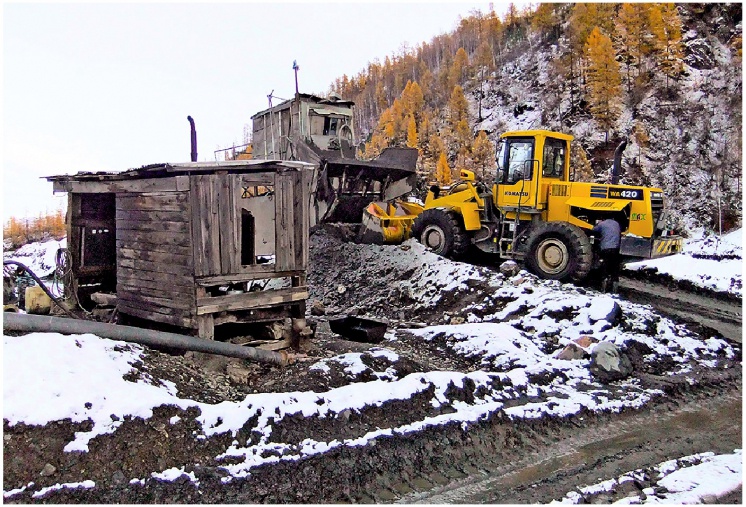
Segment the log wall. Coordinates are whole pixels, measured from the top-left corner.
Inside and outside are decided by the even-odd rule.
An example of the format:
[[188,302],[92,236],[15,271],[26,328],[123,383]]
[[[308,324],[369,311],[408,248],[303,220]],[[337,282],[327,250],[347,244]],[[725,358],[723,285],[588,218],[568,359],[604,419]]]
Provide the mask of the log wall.
[[194,283],[193,247],[189,192],[157,192],[130,194],[118,193],[116,200],[117,289],[118,305],[121,312],[137,317],[173,325],[192,328],[196,327],[196,293]]

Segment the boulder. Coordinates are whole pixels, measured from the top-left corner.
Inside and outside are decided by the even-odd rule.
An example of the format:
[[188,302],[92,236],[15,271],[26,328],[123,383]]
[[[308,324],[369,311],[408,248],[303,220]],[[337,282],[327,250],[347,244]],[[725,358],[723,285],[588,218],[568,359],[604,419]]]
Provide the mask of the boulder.
[[317,300],[314,300],[311,306],[310,313],[315,316],[321,316],[326,314],[326,310],[324,305],[321,301]]
[[500,272],[507,277],[512,277],[516,275],[520,272],[520,267],[515,261],[509,260],[502,263],[499,268]]
[[583,348],[574,343],[570,343],[561,351],[556,355],[556,359],[567,360],[578,360],[582,359],[588,355]]
[[610,297],[602,296],[594,299],[589,309],[589,320],[593,323],[604,320],[613,326],[618,323],[622,316],[622,310],[618,302]]
[[590,372],[599,380],[603,382],[608,382],[623,379],[630,375],[633,369],[632,365],[628,357],[619,350],[613,343],[607,342],[601,342],[593,348],[591,353]]
[[581,347],[585,349],[596,343],[599,343],[597,339],[587,335],[582,335],[572,341],[574,343]]

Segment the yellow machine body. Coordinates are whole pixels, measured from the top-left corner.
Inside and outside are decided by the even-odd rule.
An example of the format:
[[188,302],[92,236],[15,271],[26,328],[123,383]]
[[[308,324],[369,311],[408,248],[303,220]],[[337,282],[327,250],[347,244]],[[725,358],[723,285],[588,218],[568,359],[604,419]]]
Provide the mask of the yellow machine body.
[[[384,241],[396,243],[413,235],[437,253],[454,256],[464,252],[467,244],[473,244],[484,251],[498,254],[502,257],[520,260],[532,257],[534,266],[550,278],[570,277],[577,279],[584,277],[592,266],[589,232],[601,219],[613,218],[620,223],[622,231],[622,255],[628,258],[653,258],[677,253],[682,250],[683,240],[664,229],[664,192],[659,188],[613,184],[575,182],[570,166],[570,146],[574,136],[545,130],[509,131],[500,136],[497,153],[497,173],[491,190],[476,181],[472,171],[462,170],[458,181],[447,189],[432,186],[422,207],[411,207],[401,211],[402,202],[398,201],[385,209],[381,204],[366,210],[366,216],[380,222]],[[536,252],[540,244],[547,257],[541,259]],[[581,268],[572,256],[582,256]]]

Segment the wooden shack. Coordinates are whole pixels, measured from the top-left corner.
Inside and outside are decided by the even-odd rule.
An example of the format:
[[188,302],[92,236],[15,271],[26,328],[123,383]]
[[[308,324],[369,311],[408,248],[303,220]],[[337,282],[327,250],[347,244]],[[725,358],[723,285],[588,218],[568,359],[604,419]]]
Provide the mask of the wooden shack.
[[201,337],[213,339],[216,326],[229,323],[251,323],[304,317],[307,297],[306,272],[308,263],[309,213],[314,166],[303,162],[255,160],[203,163],[159,164],[117,173],[86,173],[47,177],[56,192],[68,192],[67,233],[73,273],[78,286],[116,293],[116,308],[121,315],[187,329]]

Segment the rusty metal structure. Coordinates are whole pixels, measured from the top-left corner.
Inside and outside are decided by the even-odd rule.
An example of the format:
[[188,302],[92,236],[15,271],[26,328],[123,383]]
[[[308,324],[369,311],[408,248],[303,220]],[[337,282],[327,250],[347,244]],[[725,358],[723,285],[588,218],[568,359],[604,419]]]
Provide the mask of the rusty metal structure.
[[67,236],[74,280],[81,291],[115,292],[118,314],[152,322],[185,328],[202,338],[214,338],[215,327],[223,324],[265,322],[293,318],[294,329],[304,327],[310,213],[315,167],[304,162],[249,160],[226,162],[196,162],[176,164],[158,164],[118,173],[85,173],[47,177],[56,192],[68,192]]
[[253,128],[252,133],[253,155],[254,159],[297,160],[313,163],[319,170],[313,185],[316,198],[313,203],[311,226],[323,222],[360,222],[366,206],[374,201],[389,201],[413,191],[416,183],[416,164],[418,153],[414,148],[387,148],[374,160],[359,160],[356,156],[358,151],[353,123],[354,103],[335,96],[325,98],[297,92],[294,98],[252,115]]

